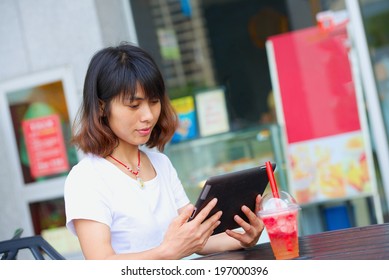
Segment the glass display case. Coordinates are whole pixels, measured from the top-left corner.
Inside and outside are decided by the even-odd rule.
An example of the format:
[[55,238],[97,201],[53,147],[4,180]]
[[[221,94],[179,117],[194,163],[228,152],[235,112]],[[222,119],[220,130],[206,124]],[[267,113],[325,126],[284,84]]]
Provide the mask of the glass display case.
[[276,162],[277,166],[275,171],[276,179],[280,182],[280,186],[285,186],[285,173],[283,169],[283,158],[281,152],[281,143],[279,135],[279,129],[277,125],[272,124],[253,127],[243,130],[219,134],[217,135],[194,139],[178,143],[170,144],[166,147],[165,152],[169,157],[174,165],[191,202],[195,202],[206,179],[212,176],[245,169],[264,164],[268,161]]

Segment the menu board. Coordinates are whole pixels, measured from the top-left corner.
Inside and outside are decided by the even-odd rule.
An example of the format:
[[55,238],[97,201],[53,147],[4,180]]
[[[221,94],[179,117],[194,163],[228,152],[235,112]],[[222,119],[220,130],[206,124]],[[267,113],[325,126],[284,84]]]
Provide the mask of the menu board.
[[203,137],[226,132],[230,130],[227,108],[226,103],[224,90],[221,88],[216,88],[197,93],[195,97],[199,127],[200,135]]

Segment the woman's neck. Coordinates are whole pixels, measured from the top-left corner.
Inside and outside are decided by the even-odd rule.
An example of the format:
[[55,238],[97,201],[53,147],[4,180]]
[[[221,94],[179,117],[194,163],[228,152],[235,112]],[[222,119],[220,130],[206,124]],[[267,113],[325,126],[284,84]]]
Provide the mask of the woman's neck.
[[133,166],[137,164],[138,160],[138,146],[130,145],[125,145],[127,146],[121,145],[119,145],[119,146],[115,148],[111,155],[116,158],[124,162]]

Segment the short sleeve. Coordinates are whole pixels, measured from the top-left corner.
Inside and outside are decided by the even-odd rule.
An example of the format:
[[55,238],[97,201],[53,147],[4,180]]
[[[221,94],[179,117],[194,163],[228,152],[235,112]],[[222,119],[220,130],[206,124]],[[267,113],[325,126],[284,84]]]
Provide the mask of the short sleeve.
[[170,192],[175,204],[177,210],[188,204],[190,202],[188,198],[181,182],[179,178],[176,170],[172,164],[169,158],[164,154],[160,152],[145,150],[145,151],[159,174],[163,179],[170,189],[169,193]]
[[188,204],[190,202],[184,189],[180,179],[179,178],[176,170],[169,160],[170,170],[171,185],[173,190],[172,189],[175,199],[175,203],[177,207],[177,210]]
[[104,187],[104,181],[101,179],[91,163],[87,161],[82,161],[71,170],[65,182],[64,193],[66,217],[66,227],[74,234],[76,235],[73,222],[76,219],[85,219],[92,220],[103,223],[110,226],[112,221],[111,211],[109,206],[110,196],[108,189]]

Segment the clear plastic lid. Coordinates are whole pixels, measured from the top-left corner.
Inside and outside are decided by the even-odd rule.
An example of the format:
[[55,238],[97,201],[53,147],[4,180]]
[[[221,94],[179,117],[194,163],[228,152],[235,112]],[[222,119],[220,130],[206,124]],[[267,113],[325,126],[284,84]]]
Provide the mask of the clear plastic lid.
[[297,210],[301,209],[294,198],[288,193],[284,191],[279,191],[279,194],[280,198],[274,198],[272,194],[273,193],[268,193],[262,197],[262,199],[260,205],[260,211],[256,214],[260,215],[264,215],[293,210]]

